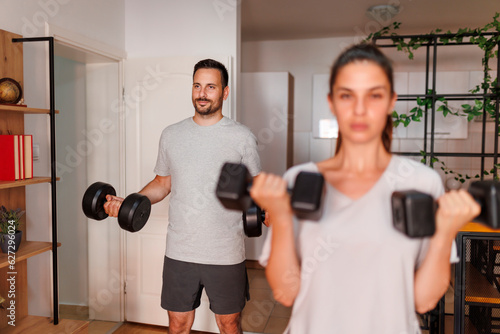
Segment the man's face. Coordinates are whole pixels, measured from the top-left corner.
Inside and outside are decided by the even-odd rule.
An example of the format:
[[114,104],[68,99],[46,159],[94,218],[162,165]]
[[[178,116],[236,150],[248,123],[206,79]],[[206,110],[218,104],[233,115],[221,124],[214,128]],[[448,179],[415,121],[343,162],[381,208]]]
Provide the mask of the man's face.
[[223,101],[226,100],[230,89],[226,86],[223,90],[220,71],[216,69],[205,69],[207,68],[197,70],[193,78],[192,95],[192,101],[196,112],[203,116],[211,115],[217,112],[221,112]]

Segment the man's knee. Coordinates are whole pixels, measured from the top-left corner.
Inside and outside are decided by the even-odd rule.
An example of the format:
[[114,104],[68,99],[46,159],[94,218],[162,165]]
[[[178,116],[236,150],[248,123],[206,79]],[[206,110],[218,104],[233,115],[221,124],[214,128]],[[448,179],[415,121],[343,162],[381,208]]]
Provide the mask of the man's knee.
[[190,330],[194,321],[194,310],[189,312],[174,312],[168,311],[169,321],[169,333],[176,334],[190,333]]
[[222,315],[216,315],[216,321],[221,333],[233,334],[237,334],[242,333],[241,324],[241,313],[234,313],[236,314]]

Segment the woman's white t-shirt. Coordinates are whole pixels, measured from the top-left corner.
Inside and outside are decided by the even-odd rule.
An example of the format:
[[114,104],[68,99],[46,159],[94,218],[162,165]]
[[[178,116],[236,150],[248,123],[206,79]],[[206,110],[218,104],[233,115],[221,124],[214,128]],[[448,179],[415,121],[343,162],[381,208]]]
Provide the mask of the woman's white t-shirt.
[[[295,220],[296,246],[301,268],[301,278],[300,291],[294,303],[292,313],[286,333],[295,334],[315,333],[364,334],[414,334],[420,332],[414,304],[414,275],[427,250],[428,239],[411,239],[396,230],[392,225],[391,196],[393,191],[414,189],[430,194],[437,199],[444,191],[441,180],[437,172],[421,163],[398,156],[392,156],[390,163],[376,184],[360,198],[353,200],[327,184],[322,218],[318,221]],[[318,171],[315,163],[307,163],[291,168],[284,176],[291,188],[299,171]],[[260,260],[265,267],[270,253],[271,230],[269,231]],[[450,261],[457,262],[456,250],[454,245]],[[293,279],[285,274],[283,280]]]

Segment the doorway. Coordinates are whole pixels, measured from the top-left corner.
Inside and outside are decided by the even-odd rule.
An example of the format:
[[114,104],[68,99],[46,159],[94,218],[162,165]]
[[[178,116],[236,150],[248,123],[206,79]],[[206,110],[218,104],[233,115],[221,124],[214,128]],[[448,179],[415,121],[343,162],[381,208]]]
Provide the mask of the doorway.
[[[120,140],[122,140],[123,127],[120,123],[121,105],[121,60],[107,57],[95,52],[95,48],[86,48],[78,45],[78,37],[72,43],[58,41],[55,35],[55,73],[56,109],[60,111],[56,118],[56,147],[57,175],[60,179],[57,184],[58,230],[58,240],[61,244],[59,251],[59,296],[60,312],[70,312],[80,318],[103,319],[119,321],[123,320],[121,277],[122,265],[120,260],[121,235],[118,227],[113,228],[110,221],[90,222],[84,215],[81,208],[82,196],[89,184],[98,180],[113,184],[118,193],[123,188],[122,181]],[[113,263],[102,263],[104,259]],[[109,277],[114,274],[114,281]]]

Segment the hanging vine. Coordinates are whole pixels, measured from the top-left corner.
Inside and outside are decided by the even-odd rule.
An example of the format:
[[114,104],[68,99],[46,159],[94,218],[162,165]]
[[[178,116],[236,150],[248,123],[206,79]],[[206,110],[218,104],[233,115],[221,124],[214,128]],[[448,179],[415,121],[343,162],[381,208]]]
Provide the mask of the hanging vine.
[[[401,22],[395,22],[368,36],[365,41],[371,41],[383,36],[389,36],[396,47],[398,51],[402,51],[406,53],[409,59],[414,59],[414,53],[418,48],[428,45],[435,37],[440,42],[444,44],[457,43],[462,43],[465,38],[469,38],[469,42],[478,46],[484,53],[482,60],[484,78],[483,82],[472,89],[469,92],[473,94],[479,93],[481,90],[487,95],[484,102],[479,99],[474,100],[474,105],[463,104],[461,110],[454,112],[449,108],[446,99],[441,97],[435,100],[442,103],[436,110],[443,113],[444,118],[449,114],[465,117],[470,121],[483,114],[483,108],[490,117],[495,117],[496,107],[496,102],[491,99],[487,94],[496,95],[499,91],[498,78],[492,79],[490,73],[491,69],[489,65],[491,58],[498,58],[498,50],[494,50],[500,40],[500,34],[494,34],[486,37],[484,33],[496,32],[500,33],[500,22],[498,19],[500,14],[496,13],[493,18],[493,21],[487,24],[483,27],[474,29],[466,28],[459,29],[455,34],[449,31],[443,34],[441,29],[437,29],[426,35],[403,38],[398,36],[394,31],[400,29]],[[426,107],[431,109],[432,105],[433,90],[428,90],[424,98],[417,97],[417,106],[415,107],[406,114],[398,114],[395,110],[392,115],[394,122],[394,127],[402,124],[406,127],[413,121],[420,121]]]
[[[431,161],[433,165],[439,165],[439,168],[443,171],[445,175],[454,175],[455,180],[459,181],[459,182],[463,183],[467,180],[474,179],[478,179],[481,177],[480,174],[475,174],[473,177],[465,173],[464,174],[454,171],[447,167],[445,163],[436,157],[433,157]],[[494,164],[493,167],[489,171],[485,170],[481,173],[485,176],[493,176],[494,180],[499,180],[499,178],[496,174],[495,170],[500,168],[500,164]],[[426,153],[423,151],[419,151],[422,157],[421,162],[424,163],[426,162]]]
[[[475,94],[483,93],[483,98],[474,100],[472,104],[462,104],[461,109],[454,111],[449,107],[448,102],[444,97],[437,97],[432,89],[428,90],[424,96],[416,98],[416,106],[406,113],[398,114],[395,110],[392,114],[393,122],[395,128],[401,124],[406,128],[412,121],[420,122],[426,110],[432,109],[433,101],[440,105],[434,110],[442,113],[444,117],[450,115],[466,117],[468,122],[480,115],[496,117],[496,101],[491,97],[500,94],[500,88],[497,77],[492,80],[490,73],[490,60],[498,57],[498,45],[500,41],[500,28],[499,13],[495,13],[493,20],[482,27],[474,29],[468,28],[461,28],[455,33],[448,31],[444,34],[440,28],[425,35],[415,36],[408,38],[399,37],[395,32],[401,27],[401,22],[395,22],[366,37],[366,41],[370,42],[384,36],[390,37],[397,50],[405,52],[410,60],[414,59],[414,52],[421,47],[429,45],[436,39],[444,45],[452,43],[461,44],[467,37],[469,43],[476,45],[482,50],[484,55],[482,59],[483,73],[483,82],[472,89],[468,93]],[[481,178],[479,174],[472,176],[456,172],[446,167],[445,163],[436,157],[432,157],[431,165],[438,164],[440,168],[446,175],[451,174],[455,175],[455,179],[463,183],[467,180]],[[498,180],[497,169],[500,169],[500,164],[495,164],[491,170],[481,172],[486,176],[491,175]],[[421,151],[422,163],[426,161],[426,152]],[[500,136],[500,126],[496,131]]]

